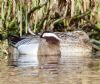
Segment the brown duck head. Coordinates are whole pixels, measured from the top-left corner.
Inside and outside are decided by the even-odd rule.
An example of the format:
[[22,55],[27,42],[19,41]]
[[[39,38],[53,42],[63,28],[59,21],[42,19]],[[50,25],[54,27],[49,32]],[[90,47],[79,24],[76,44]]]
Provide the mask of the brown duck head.
[[39,60],[40,64],[44,64],[53,63],[58,63],[59,61],[59,56],[61,55],[60,48],[60,41],[59,37],[54,34],[55,33],[46,32],[41,35],[41,39],[38,51]]

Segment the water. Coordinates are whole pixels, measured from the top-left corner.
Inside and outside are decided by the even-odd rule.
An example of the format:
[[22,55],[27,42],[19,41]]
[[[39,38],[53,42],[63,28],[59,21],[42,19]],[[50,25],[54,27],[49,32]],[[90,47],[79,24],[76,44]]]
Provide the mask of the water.
[[[58,57],[53,56],[56,60],[57,58],[56,62],[54,62],[55,60],[52,60],[52,56],[45,57],[42,60],[34,61],[34,57],[32,56],[23,55],[19,56],[19,59],[16,64],[17,64],[17,67],[9,66],[6,64],[8,63],[4,61],[6,60],[1,60],[0,66],[0,84],[99,84],[100,82],[100,59],[91,58],[91,54],[85,55],[81,53],[82,54],[75,53],[71,53],[73,54],[68,54],[65,56]],[[42,62],[39,62],[40,61]]]

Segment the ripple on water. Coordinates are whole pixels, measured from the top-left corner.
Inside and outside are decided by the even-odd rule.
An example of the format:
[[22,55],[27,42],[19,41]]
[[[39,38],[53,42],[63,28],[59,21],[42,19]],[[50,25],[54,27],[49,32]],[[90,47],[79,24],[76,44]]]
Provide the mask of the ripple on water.
[[[2,72],[0,72],[0,84],[67,84],[65,83],[70,84],[99,84],[100,80],[100,70],[97,71],[95,68],[97,67],[95,67],[92,69],[88,67],[88,63],[90,63],[92,61],[93,64],[94,63],[98,61],[97,60],[94,62],[93,61],[95,61],[91,59],[90,56],[84,56],[84,54],[79,55],[81,54],[72,53],[74,54],[69,54],[65,56],[60,57],[57,61],[59,62],[53,62],[56,60],[51,60],[52,56],[50,57],[45,57],[42,59],[42,65],[40,64],[36,67],[35,65],[37,61],[34,62],[32,59],[34,58],[32,57],[31,59],[29,55],[28,57],[24,57],[24,55],[19,57],[18,66],[20,67],[8,67],[8,69],[7,69],[1,68]],[[45,62],[43,62],[44,59]],[[39,64],[39,59],[38,62]],[[29,57],[29,59],[27,58]],[[46,60],[47,58],[47,62]],[[5,67],[7,68],[7,66]],[[33,66],[30,66],[31,65]]]

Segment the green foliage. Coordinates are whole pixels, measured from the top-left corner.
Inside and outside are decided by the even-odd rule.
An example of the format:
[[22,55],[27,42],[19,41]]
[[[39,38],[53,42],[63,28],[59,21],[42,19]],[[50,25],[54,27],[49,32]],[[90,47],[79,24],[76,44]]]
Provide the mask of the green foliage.
[[44,3],[44,0],[29,0],[31,1],[25,0],[2,0],[1,6],[0,6],[1,8],[0,25],[0,33],[2,33],[5,38],[10,34],[21,36],[26,33],[28,33],[28,28],[32,28],[30,29],[34,32],[39,32],[48,30],[53,31],[63,31],[84,30],[91,38],[92,39],[96,39],[94,40],[100,41],[100,5],[100,1],[98,0],[94,1],[94,0],[57,0],[46,0]]

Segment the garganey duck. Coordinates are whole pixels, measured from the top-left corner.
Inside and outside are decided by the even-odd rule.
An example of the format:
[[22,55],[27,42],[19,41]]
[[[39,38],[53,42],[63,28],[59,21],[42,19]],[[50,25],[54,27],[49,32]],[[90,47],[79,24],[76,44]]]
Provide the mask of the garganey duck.
[[68,51],[69,53],[74,52],[80,53],[91,52],[92,50],[92,45],[90,41],[89,36],[83,31],[75,31],[71,32],[62,32],[58,33],[60,32],[55,32],[55,33],[58,37],[59,39],[60,37],[60,47],[61,53],[63,56],[63,54],[67,55]]
[[[39,60],[39,63],[41,63],[43,62],[40,62],[42,60],[40,59],[44,57],[42,56],[48,56],[52,55],[53,56],[48,58],[51,59],[48,61],[56,62],[54,61],[58,62],[59,61],[55,59],[58,59],[58,56],[60,56],[60,47],[59,43],[60,45],[59,38],[53,33],[49,33],[45,32],[40,36],[36,36],[38,35],[34,36],[24,37],[25,38],[21,37],[21,38],[13,36],[9,36],[9,44],[14,47],[12,48],[16,50],[14,51],[13,53],[11,49],[9,49],[12,54],[17,51],[18,52],[20,56],[16,58],[16,57],[11,58],[11,60],[19,61],[20,64],[18,65],[22,65],[23,60],[24,58],[27,62],[33,59],[33,61],[37,62],[38,65],[38,58]],[[27,56],[27,61],[26,59]]]
[[46,65],[51,64],[58,64],[61,54],[60,47],[60,38],[55,34],[51,32],[45,32],[41,35],[41,39],[38,51],[39,64],[42,65],[46,64],[44,65],[48,64]]
[[[54,55],[54,53],[57,54],[54,52],[58,51],[56,52],[60,52],[59,49],[60,48],[64,46],[66,47],[66,51],[65,49],[66,53],[68,51],[75,52],[79,52],[84,51],[82,52],[88,51],[86,52],[91,52],[92,48],[92,46],[90,40],[88,36],[85,32],[81,31],[76,31],[72,32],[45,32],[40,36],[33,36],[21,38],[15,37],[14,36],[9,38],[11,39],[9,40],[10,44],[17,48],[21,54],[33,54],[32,48],[35,51],[33,52],[37,52],[40,56],[40,54],[39,54],[40,50],[43,50],[40,52],[46,53],[46,55],[50,55],[50,54]],[[44,51],[48,50],[47,52]],[[70,49],[70,50],[67,49],[71,48]],[[50,48],[52,50],[49,50]],[[56,50],[53,50],[54,49]],[[42,53],[41,54],[42,56]]]
[[[36,55],[37,55],[38,48],[40,39],[39,40],[39,36],[27,36],[29,37],[25,36],[20,38],[15,36],[9,36],[9,39],[8,40],[10,45],[17,49],[20,55],[21,54],[27,54],[31,55],[29,54]],[[33,51],[32,52],[32,50],[33,50]]]
[[38,61],[37,55],[39,43],[40,38],[39,40],[39,36],[26,36],[19,38],[21,37],[12,36],[10,35],[8,39],[9,43],[10,46],[9,46],[8,50],[9,54],[8,61],[8,65],[22,67],[24,67],[37,66],[39,62]]
[[[53,63],[57,63],[59,60],[59,56],[66,55],[69,53],[71,54],[71,52],[76,52],[80,53],[84,52],[82,53],[91,52],[92,50],[92,46],[91,44],[88,36],[85,32],[81,31],[76,31],[72,32],[45,32],[41,34],[43,35],[39,36],[32,36],[23,38],[22,36],[22,38],[14,37],[10,37],[9,40],[10,44],[16,48],[20,54],[23,54],[32,55],[36,57],[36,60],[39,59],[40,63],[50,63],[52,61]],[[44,59],[44,58],[46,58],[45,62]]]

